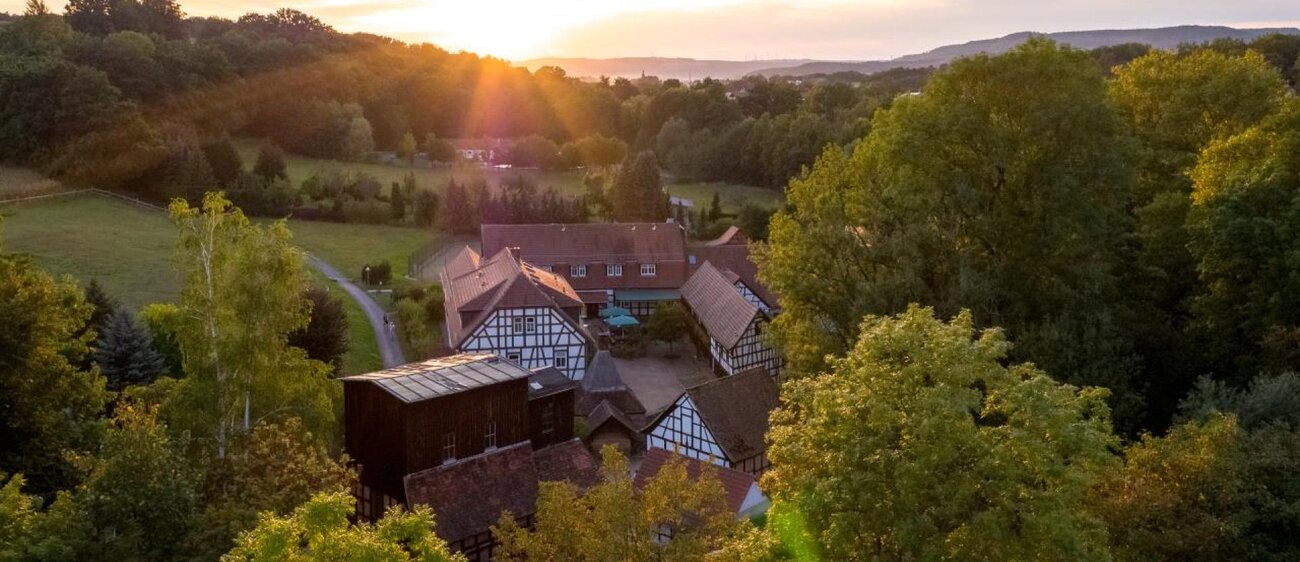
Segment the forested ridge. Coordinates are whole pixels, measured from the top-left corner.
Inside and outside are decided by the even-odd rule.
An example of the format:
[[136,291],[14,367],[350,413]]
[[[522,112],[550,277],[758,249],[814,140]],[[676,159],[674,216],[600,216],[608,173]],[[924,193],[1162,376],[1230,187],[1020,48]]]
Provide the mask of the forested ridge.
[[[68,16],[50,15],[34,0],[28,13],[0,27],[0,147],[6,160],[134,190],[174,188],[177,180],[241,176],[224,138],[247,134],[269,138],[251,174],[267,190],[286,180],[277,146],[333,158],[353,158],[375,146],[409,153],[415,138],[513,134],[533,146],[615,138],[631,147],[603,199],[582,200],[611,220],[661,220],[667,211],[658,165],[676,172],[762,174],[776,186],[787,182],[761,163],[797,168],[755,251],[760,279],[778,296],[781,311],[766,332],[788,362],[767,440],[772,467],[760,483],[773,505],[765,522],[739,521],[721,508],[721,489],[707,477],[689,486],[681,465],[638,492],[617,454],[606,456],[602,483],[583,495],[567,485],[544,485],[532,530],[505,516],[495,530],[507,560],[1153,560],[1296,560],[1300,552],[1300,110],[1295,83],[1300,37],[1274,36],[1154,51],[1136,44],[1083,51],[1035,39],[1003,55],[963,57],[940,69],[873,76],[827,76],[818,82],[578,82],[551,68],[529,74],[495,60],[334,31],[292,10],[228,21],[185,18],[166,0],[72,2]],[[375,524],[350,523],[355,474],[339,448],[338,313],[315,294],[285,221],[253,222],[219,192],[220,181],[148,194],[170,196],[180,299],[121,312],[101,289],[50,276],[25,255],[0,253],[0,560],[456,560],[434,534],[437,513],[395,510]],[[453,182],[440,205],[401,185],[390,212],[472,233],[477,205],[510,220],[584,212],[519,182],[490,202]],[[408,301],[399,314],[440,316],[432,291]],[[373,182],[317,183],[306,190],[378,192]],[[798,143],[746,160],[756,137]],[[429,103],[431,92],[462,105]],[[680,540],[656,540],[666,527]]]

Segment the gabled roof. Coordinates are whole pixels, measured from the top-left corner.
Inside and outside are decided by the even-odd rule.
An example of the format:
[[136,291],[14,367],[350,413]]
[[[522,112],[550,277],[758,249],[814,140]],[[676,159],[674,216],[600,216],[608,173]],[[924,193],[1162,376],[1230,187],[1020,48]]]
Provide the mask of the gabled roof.
[[639,426],[628,418],[620,409],[614,406],[608,400],[602,400],[586,415],[589,435],[594,435],[599,428],[608,423],[615,424],[624,428],[630,433],[639,434],[640,430]]
[[582,488],[593,486],[599,479],[598,462],[579,440],[575,439],[534,452],[528,441],[408,475],[403,479],[409,504],[428,505],[437,515],[436,533],[447,541],[455,541],[487,531],[499,518],[503,511],[509,511],[518,518],[534,513],[540,482],[567,480]]
[[[686,395],[690,398],[703,422],[729,460],[734,462],[749,458],[766,450],[765,435],[769,426],[769,413],[779,405],[779,387],[765,369],[758,367],[741,373],[716,379],[684,391]],[[660,413],[650,426],[658,424],[668,412],[673,411],[671,407]]]
[[681,288],[681,294],[710,337],[729,349],[737,344],[749,326],[760,313],[759,308],[744,297],[729,279],[727,275],[707,261],[700,266]]
[[744,472],[691,458],[659,448],[652,448],[647,451],[645,456],[635,473],[633,483],[639,489],[643,489],[659,472],[668,462],[684,462],[689,478],[696,480],[705,469],[711,470],[723,486],[728,507],[733,512],[740,512],[751,489],[756,483],[754,476]]
[[765,303],[770,307],[777,308],[778,302],[775,295],[757,279],[757,267],[750,257],[749,240],[740,230],[733,226],[717,239],[689,248],[688,252],[695,260],[694,266],[697,268],[708,262],[734,276],[732,282],[738,279]]
[[532,400],[552,395],[560,392],[569,391],[577,388],[577,384],[553,366],[547,366],[532,370],[529,380],[529,399]]
[[459,354],[402,365],[367,374],[345,377],[341,380],[349,382],[371,382],[406,403],[412,403],[457,393],[476,388],[529,377],[530,372],[508,361],[504,361],[492,354]]
[[661,262],[685,260],[685,233],[680,225],[673,223],[582,223],[578,224],[545,224],[481,225],[482,248],[485,254],[492,254],[508,247],[518,248],[520,256],[525,260],[541,264],[567,263],[578,264],[601,261],[628,262]]
[[513,252],[508,249],[500,251],[487,260],[467,247],[450,260],[440,275],[445,301],[445,318],[452,345],[456,347],[495,310],[502,308],[529,307],[546,307],[561,310],[581,307],[582,303],[576,292],[562,277],[543,270],[523,261]]

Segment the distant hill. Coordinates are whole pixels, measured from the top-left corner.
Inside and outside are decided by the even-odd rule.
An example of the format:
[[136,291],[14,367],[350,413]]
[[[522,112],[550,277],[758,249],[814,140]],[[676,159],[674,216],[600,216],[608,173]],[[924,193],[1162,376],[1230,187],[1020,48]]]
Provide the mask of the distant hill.
[[735,79],[751,74],[798,76],[850,71],[868,74],[895,68],[916,68],[941,65],[959,57],[980,53],[999,54],[1007,51],[1035,36],[1044,36],[1065,44],[1084,49],[1128,43],[1144,43],[1160,49],[1173,49],[1184,43],[1200,43],[1225,38],[1248,40],[1271,33],[1300,34],[1298,28],[1264,28],[1242,29],[1223,26],[1198,26],[1189,25],[1150,29],[1077,31],[1049,33],[1021,32],[997,38],[939,47],[924,53],[903,56],[891,60],[871,61],[822,61],[805,59],[736,61],[651,57],[631,57],[603,59],[583,58],[541,58],[521,61],[516,64],[532,71],[543,66],[560,66],[572,77],[594,78],[601,76],[634,78],[645,74],[662,78],[697,79],[708,77],[723,79]]
[[980,53],[999,54],[1008,51],[1035,36],[1042,36],[1082,49],[1089,49],[1126,43],[1143,43],[1161,49],[1173,49],[1181,44],[1206,42],[1225,38],[1249,41],[1260,36],[1274,33],[1300,34],[1300,28],[1264,28],[1242,29],[1220,26],[1179,26],[1148,29],[1083,31],[1048,33],[1021,32],[994,39],[973,41],[964,44],[943,46],[924,53],[904,56],[887,61],[839,62],[818,61],[783,67],[775,66],[755,71],[755,74],[799,76],[847,71],[870,73],[898,67],[921,67],[942,65],[956,58]]
[[532,71],[543,66],[558,66],[564,69],[569,76],[591,78],[602,76],[634,78],[643,75],[684,80],[711,77],[721,79],[735,79],[766,68],[796,66],[813,61],[806,59],[786,59],[746,61],[704,60],[684,58],[638,57],[603,59],[579,58],[541,58],[522,61],[515,63]]

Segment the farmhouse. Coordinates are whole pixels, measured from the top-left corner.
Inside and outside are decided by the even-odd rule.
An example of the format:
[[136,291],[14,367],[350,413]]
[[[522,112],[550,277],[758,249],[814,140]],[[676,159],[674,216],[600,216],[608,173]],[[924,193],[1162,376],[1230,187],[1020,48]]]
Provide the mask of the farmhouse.
[[441,274],[448,341],[451,348],[464,353],[494,353],[525,368],[537,368],[552,366],[574,381],[581,379],[586,369],[590,338],[578,323],[583,305],[577,294],[564,278],[521,260],[514,249],[502,248],[486,259],[467,247],[447,264]]
[[768,466],[764,437],[768,427],[768,414],[778,405],[779,391],[775,380],[760,368],[714,380],[687,390],[669,407],[652,420],[646,430],[646,449],[658,448],[675,451],[682,455],[759,476]]
[[775,295],[757,280],[757,265],[750,259],[749,240],[737,227],[731,226],[719,238],[688,248],[688,263],[693,274],[703,263],[709,262],[733,278],[733,283],[745,298],[767,313],[775,314],[778,309]]
[[780,355],[763,340],[763,330],[770,319],[762,301],[751,292],[743,292],[744,284],[734,272],[717,268],[710,262],[703,262],[681,289],[682,296],[696,321],[702,326],[707,337],[710,354],[717,368],[728,375],[760,367],[774,377],[779,377],[782,361]]
[[650,315],[657,303],[680,300],[679,290],[687,275],[685,233],[680,225],[672,223],[585,223],[569,224],[484,225],[480,228],[484,255],[492,255],[508,248],[515,249],[522,260],[539,268],[563,277],[576,292],[591,316],[600,308],[611,305],[628,309],[633,316],[644,318]]
[[359,468],[359,481],[356,491],[359,518],[376,519],[391,505],[411,505],[406,476],[518,445],[526,446],[530,451],[540,451],[573,440],[573,382],[553,370],[543,369],[533,372],[491,354],[459,354],[400,366],[373,373],[343,378],[345,447]]

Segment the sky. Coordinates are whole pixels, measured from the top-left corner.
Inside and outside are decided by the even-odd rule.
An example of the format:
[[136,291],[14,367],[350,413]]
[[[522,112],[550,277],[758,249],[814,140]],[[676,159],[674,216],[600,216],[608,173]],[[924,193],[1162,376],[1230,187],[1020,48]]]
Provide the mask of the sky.
[[[1121,29],[1191,24],[1249,27],[1300,26],[1300,3],[1296,0],[642,0],[294,0],[272,3],[241,0],[179,0],[188,15],[235,17],[250,11],[270,11],[266,6],[292,7],[316,16],[343,32],[366,31],[413,42],[430,42],[451,50],[467,50],[517,61],[541,56],[586,57],[655,56],[737,60],[774,59],[874,60],[921,52],[943,45],[996,37],[1019,31],[1047,32],[1098,29]],[[0,11],[21,12],[25,0],[0,0]],[[53,9],[61,0],[46,0]]]

